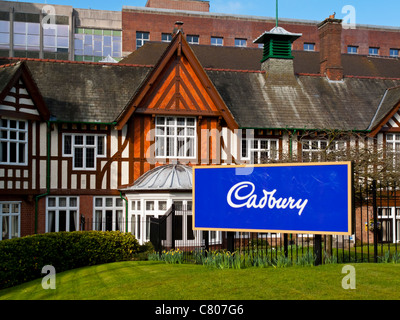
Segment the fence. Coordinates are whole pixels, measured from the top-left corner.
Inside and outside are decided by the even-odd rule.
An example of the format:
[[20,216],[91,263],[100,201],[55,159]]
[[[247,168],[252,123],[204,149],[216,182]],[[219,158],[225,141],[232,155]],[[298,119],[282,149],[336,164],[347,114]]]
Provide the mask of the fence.
[[187,259],[191,259],[193,252],[213,252],[220,251],[239,252],[254,257],[260,254],[276,260],[282,257],[292,263],[300,263],[311,259],[317,264],[331,262],[343,263],[356,262],[400,261],[399,245],[400,241],[400,196],[398,183],[390,183],[384,184],[374,181],[369,184],[361,183],[354,186],[353,231],[352,236],[338,236],[303,234],[285,234],[263,233],[206,231],[192,230],[192,208],[181,206],[177,208],[173,205],[163,216],[157,218],[145,212],[141,215],[126,217],[121,209],[117,212],[110,211],[100,220],[81,219],[80,230],[117,230],[133,233],[141,243],[151,241],[157,252],[179,249],[185,253]]
[[150,219],[150,240],[158,252],[179,249],[185,253],[187,259],[191,259],[193,251],[209,252],[221,250],[244,253],[251,259],[257,258],[260,254],[276,261],[281,257],[292,263],[300,263],[311,260],[316,264],[337,262],[338,263],[361,262],[400,261],[400,254],[398,250],[398,244],[400,240],[400,200],[398,196],[396,184],[379,184],[375,181],[369,185],[360,184],[354,188],[353,231],[352,236],[341,236],[302,234],[282,234],[238,232],[193,231],[191,227],[192,223],[192,211],[182,207],[176,210],[174,204],[163,217]]

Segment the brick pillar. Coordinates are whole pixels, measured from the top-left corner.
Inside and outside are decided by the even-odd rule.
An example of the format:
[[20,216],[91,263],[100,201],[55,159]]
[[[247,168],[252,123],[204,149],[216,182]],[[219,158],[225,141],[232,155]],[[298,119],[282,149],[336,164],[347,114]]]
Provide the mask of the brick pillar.
[[331,18],[326,19],[318,25],[319,36],[320,40],[320,73],[327,76],[330,80],[339,81],[343,79],[343,70],[341,58],[341,48],[342,20]]

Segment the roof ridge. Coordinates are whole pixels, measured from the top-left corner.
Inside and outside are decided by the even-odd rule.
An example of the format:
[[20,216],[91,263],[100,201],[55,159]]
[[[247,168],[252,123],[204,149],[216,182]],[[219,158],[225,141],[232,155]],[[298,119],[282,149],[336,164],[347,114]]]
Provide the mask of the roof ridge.
[[50,59],[30,58],[8,57],[0,57],[0,61],[1,59],[8,60],[17,60],[14,64],[19,62],[20,61],[35,61],[44,62],[59,63],[80,64],[98,65],[115,66],[122,66],[137,67],[141,67],[152,68],[155,66],[151,65],[129,64],[120,63],[98,62],[75,61],[67,60]]
[[4,68],[18,65],[19,63],[20,65],[20,61],[16,61],[16,62],[6,64],[0,65],[0,68]]
[[204,70],[209,71],[215,71],[230,72],[247,73],[258,73],[262,74],[266,73],[265,71],[261,70],[248,70],[232,69],[216,68],[206,67],[208,68],[204,68]]
[[394,86],[387,89],[388,91],[394,89],[400,88],[400,85],[396,85],[398,86]]
[[400,78],[388,77],[369,76],[362,76],[348,75],[344,75],[344,78],[353,78],[364,79],[368,79],[385,80],[399,80],[400,82]]

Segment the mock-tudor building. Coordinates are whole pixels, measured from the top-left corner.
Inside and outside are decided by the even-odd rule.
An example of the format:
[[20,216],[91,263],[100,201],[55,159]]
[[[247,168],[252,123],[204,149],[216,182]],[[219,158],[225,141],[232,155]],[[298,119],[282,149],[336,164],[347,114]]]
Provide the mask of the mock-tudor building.
[[[171,43],[148,43],[118,64],[94,63],[32,59],[1,58],[0,74],[0,240],[38,233],[81,230],[120,230],[134,233],[142,242],[148,239],[148,217],[163,215],[173,202],[191,208],[191,172],[187,167],[196,164],[230,164],[282,159],[287,155],[301,161],[317,160],[313,152],[328,147],[327,141],[316,139],[312,132],[354,132],[366,134],[363,138],[329,141],[329,148],[348,149],[378,144],[398,151],[400,136],[400,62],[396,59],[341,54],[340,45],[341,20],[327,19],[319,25],[321,52],[292,52],[291,45],[301,36],[277,27],[261,35],[255,42],[264,44],[264,49],[202,46],[189,46],[178,25]],[[181,226],[187,231],[192,218],[188,215]]]

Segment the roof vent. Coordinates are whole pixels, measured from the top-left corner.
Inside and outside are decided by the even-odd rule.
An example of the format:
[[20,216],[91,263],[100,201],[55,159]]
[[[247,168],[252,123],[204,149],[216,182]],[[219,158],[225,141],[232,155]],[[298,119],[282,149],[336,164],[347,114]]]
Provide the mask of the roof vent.
[[264,33],[253,42],[255,43],[264,44],[263,57],[260,63],[264,62],[270,58],[287,59],[293,59],[292,52],[292,43],[297,39],[303,35],[286,31],[283,27],[276,26],[268,32]]

